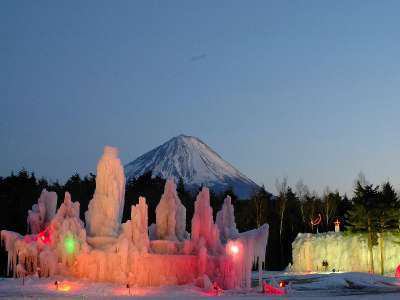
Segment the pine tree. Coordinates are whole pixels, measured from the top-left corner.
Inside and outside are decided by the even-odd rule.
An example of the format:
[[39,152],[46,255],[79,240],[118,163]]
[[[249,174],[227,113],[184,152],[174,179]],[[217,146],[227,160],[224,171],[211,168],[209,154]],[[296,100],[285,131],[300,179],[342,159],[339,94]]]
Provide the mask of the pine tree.
[[397,195],[389,182],[383,184],[380,194],[379,195],[377,205],[378,228],[379,234],[380,253],[381,259],[381,274],[384,275],[384,232],[389,229],[397,229],[399,225],[400,215],[400,207]]
[[348,213],[347,218],[348,226],[352,232],[367,232],[368,236],[368,244],[370,263],[370,269],[372,273],[374,273],[374,269],[373,246],[377,244],[377,205],[379,194],[378,190],[379,186],[367,185],[363,186],[359,181],[357,181],[354,193],[353,203],[352,207]]

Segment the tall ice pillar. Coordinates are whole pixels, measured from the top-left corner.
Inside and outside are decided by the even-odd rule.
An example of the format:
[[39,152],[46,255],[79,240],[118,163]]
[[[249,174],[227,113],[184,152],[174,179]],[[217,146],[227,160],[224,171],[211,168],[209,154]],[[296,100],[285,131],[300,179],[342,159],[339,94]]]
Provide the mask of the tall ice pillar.
[[125,179],[124,170],[118,155],[118,149],[110,146],[105,146],[103,154],[97,166],[96,187],[94,195],[89,204],[88,209],[85,214],[87,232],[89,237],[98,238],[112,238],[117,236],[119,232],[123,212],[125,189]]

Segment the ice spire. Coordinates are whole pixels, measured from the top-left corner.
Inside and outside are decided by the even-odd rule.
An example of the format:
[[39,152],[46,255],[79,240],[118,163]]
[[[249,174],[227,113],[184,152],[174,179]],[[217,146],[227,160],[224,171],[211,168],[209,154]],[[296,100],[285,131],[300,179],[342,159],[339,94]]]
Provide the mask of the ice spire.
[[165,185],[164,192],[158,205],[156,209],[156,223],[157,237],[158,239],[175,240],[182,240],[187,237],[186,228],[186,208],[182,204],[177,194],[176,187],[173,179],[168,179]]
[[123,167],[119,158],[118,157],[118,149],[110,146],[105,146],[103,155],[100,160],[97,166],[96,189],[93,198],[89,204],[88,210],[85,214],[86,223],[88,234],[89,236],[98,237],[116,237],[118,234],[122,217],[124,203],[125,185],[125,179]]

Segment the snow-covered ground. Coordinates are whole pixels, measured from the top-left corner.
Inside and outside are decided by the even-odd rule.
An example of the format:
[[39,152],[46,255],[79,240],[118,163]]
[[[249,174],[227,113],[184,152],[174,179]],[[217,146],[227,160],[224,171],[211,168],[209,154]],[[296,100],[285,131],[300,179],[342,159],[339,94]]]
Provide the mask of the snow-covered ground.
[[[227,299],[260,299],[264,298],[279,299],[347,299],[400,299],[400,279],[362,273],[333,273],[297,274],[274,272],[264,274],[265,280],[277,282],[284,280],[289,282],[289,293],[284,296],[264,295],[256,288],[249,290],[236,290],[226,291],[217,296],[206,293],[201,289],[192,285],[178,286],[167,286],[155,288],[133,288],[129,289],[125,286],[108,283],[98,283],[70,278],[57,277],[49,278],[26,278],[23,284],[21,279],[0,278],[0,297],[10,299],[20,298],[49,299],[72,297],[82,299],[95,299],[99,298],[114,299],[134,298],[139,299],[188,299],[211,298],[217,297]],[[55,280],[59,281],[58,291],[55,285]]]

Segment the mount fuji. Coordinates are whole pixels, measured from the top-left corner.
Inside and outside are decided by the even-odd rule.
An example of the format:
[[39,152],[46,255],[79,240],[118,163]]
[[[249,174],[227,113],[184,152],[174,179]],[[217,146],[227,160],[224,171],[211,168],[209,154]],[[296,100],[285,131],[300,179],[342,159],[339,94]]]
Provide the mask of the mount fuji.
[[125,173],[127,180],[136,178],[147,172],[151,172],[153,176],[159,176],[165,179],[172,177],[177,181],[182,178],[187,189],[194,190],[203,185],[208,187],[215,192],[222,192],[232,187],[235,193],[239,198],[244,199],[249,198],[253,192],[260,188],[258,185],[226,161],[206,144],[196,137],[184,135],[179,135],[169,140],[163,144],[144,154],[133,161],[125,165]]

